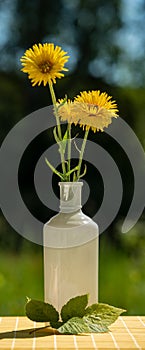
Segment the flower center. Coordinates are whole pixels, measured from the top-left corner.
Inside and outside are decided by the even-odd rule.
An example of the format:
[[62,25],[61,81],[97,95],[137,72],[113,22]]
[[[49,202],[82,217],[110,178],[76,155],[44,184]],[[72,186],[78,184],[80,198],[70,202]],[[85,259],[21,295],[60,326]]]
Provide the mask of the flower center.
[[94,109],[98,109],[99,107],[99,106],[92,103],[89,103],[87,104],[89,108],[93,107]]
[[92,117],[96,116],[97,111],[98,113],[99,106],[94,104],[88,104],[90,103],[87,104],[90,110],[92,107],[92,113],[91,113],[87,116]]
[[51,68],[51,64],[48,62],[44,62],[40,64],[39,67],[42,73],[45,73],[43,74],[50,72]]

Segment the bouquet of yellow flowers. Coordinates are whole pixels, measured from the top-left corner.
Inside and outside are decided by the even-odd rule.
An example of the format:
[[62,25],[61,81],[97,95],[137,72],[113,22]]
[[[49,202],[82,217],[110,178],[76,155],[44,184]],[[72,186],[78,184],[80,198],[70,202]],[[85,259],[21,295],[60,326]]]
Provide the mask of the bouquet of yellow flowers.
[[[22,71],[28,74],[28,78],[31,80],[32,86],[43,84],[44,86],[49,85],[50,92],[54,110],[54,114],[56,119],[56,127],[53,131],[55,140],[58,144],[61,160],[62,172],[57,171],[47,158],[46,162],[50,169],[60,177],[61,181],[70,181],[71,176],[73,176],[72,181],[78,181],[86,172],[86,166],[83,173],[81,175],[81,167],[87,139],[91,128],[93,132],[102,131],[112,122],[112,118],[118,118],[118,110],[116,102],[111,100],[112,97],[105,92],[102,93],[98,90],[88,91],[83,91],[72,100],[66,98],[57,100],[54,89],[54,84],[56,83],[56,79],[64,77],[63,71],[69,70],[63,66],[68,61],[69,57],[66,52],[62,50],[60,46],[56,46],[52,43],[45,43],[43,44],[35,44],[32,48],[28,49],[22,57],[21,60],[23,66]],[[71,146],[72,138],[71,136],[72,124],[76,125],[78,124],[84,129],[84,136],[79,154],[78,165],[71,169]],[[63,135],[60,121],[67,121],[67,129]]]

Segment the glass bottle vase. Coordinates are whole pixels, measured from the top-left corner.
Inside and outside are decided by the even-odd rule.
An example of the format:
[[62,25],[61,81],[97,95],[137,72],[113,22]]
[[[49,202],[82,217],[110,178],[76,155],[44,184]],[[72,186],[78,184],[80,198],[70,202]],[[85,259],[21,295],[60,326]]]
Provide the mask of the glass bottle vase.
[[97,224],[90,218],[84,214],[81,209],[81,191],[83,183],[81,182],[60,182],[60,212],[47,222],[44,226],[43,236],[44,256],[44,301],[52,304],[60,312],[62,306],[71,298],[80,295],[89,294],[89,304],[97,303],[98,297],[98,249],[99,233]]

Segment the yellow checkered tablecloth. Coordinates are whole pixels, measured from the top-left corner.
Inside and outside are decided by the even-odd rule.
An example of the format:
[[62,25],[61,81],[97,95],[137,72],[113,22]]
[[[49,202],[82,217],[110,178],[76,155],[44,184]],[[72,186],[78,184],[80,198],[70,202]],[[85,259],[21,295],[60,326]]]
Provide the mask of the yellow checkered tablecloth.
[[25,317],[0,317],[0,349],[7,350],[21,349],[26,350],[48,350],[55,350],[59,349],[64,350],[66,349],[69,350],[73,349],[78,350],[82,349],[84,350],[99,349],[103,350],[108,349],[145,349],[145,316],[124,316],[119,318],[110,328],[110,332],[108,333],[91,334],[81,335],[63,335],[49,334],[46,330],[34,332],[30,332],[35,329],[43,326],[44,324],[40,323],[36,323],[31,321]]

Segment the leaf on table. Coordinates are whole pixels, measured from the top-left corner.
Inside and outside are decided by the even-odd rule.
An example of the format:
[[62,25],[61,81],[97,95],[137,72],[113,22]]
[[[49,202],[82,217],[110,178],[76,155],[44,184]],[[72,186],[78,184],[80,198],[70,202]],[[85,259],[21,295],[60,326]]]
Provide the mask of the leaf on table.
[[61,317],[63,321],[64,322],[65,322],[74,317],[83,317],[85,313],[85,309],[88,303],[88,294],[85,294],[87,295],[78,296],[71,299],[62,307],[61,312]]
[[88,327],[89,328],[89,332],[93,333],[108,332],[109,330],[106,324],[103,322],[102,321],[97,315],[93,314],[92,315],[88,315],[83,317],[83,319],[85,323]]
[[57,322],[59,319],[59,315],[55,308],[50,304],[38,300],[30,299],[28,297],[28,300],[25,307],[27,317],[32,320],[38,322]]
[[60,321],[54,322],[53,320],[52,322],[51,320],[50,325],[53,329],[57,329],[56,330],[64,324],[64,322]]
[[107,304],[101,303],[97,303],[87,307],[87,309],[85,311],[85,316],[89,316],[96,318],[96,322],[100,325],[108,326],[115,322],[120,315],[121,314],[126,311],[126,310],[112,306]]
[[127,310],[119,308],[106,304],[101,303],[97,303],[87,307],[88,301],[88,294],[84,295],[78,296],[69,300],[62,308],[61,312],[61,316],[62,320],[59,320],[59,314],[54,307],[50,304],[37,300],[32,299],[28,299],[26,306],[26,313],[27,317],[34,321],[39,322],[49,322],[49,328],[50,326],[54,329],[60,334],[70,334],[93,333],[97,333],[108,332],[109,330],[108,326],[115,322],[118,317]]
[[74,334],[87,333],[91,332],[89,330],[89,328],[82,318],[78,317],[74,317],[70,319],[59,328],[58,329],[59,333],[64,334]]

